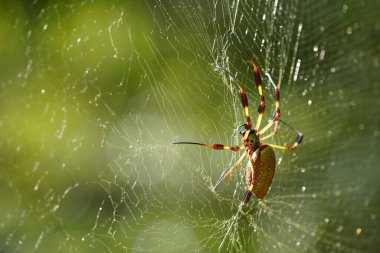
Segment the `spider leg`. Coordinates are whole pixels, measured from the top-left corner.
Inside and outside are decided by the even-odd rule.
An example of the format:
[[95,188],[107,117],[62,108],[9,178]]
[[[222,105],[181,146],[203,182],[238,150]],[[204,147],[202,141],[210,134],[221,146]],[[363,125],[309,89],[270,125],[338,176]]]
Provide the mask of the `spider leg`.
[[251,121],[248,110],[248,100],[245,92],[243,88],[239,85],[240,90],[241,94],[242,103],[244,110],[244,112],[246,119],[248,129],[251,129]]
[[271,137],[277,133],[278,127],[279,126],[278,121],[281,116],[280,109],[280,96],[279,89],[275,84],[272,79],[268,72],[266,75],[271,83],[275,90],[275,96],[276,100],[275,104],[276,108],[275,117],[274,115],[273,119],[258,133],[260,137],[260,135],[265,132],[271,127],[275,124],[275,129],[273,133],[259,139],[263,140],[267,139]]
[[239,151],[245,148],[245,146],[244,145],[239,147],[240,146],[228,146],[221,144],[207,144],[192,142],[175,142],[171,144],[187,144],[198,145],[214,149],[221,150],[226,150]]
[[215,191],[220,184],[227,178],[228,178],[231,173],[240,165],[246,154],[246,152],[244,152],[235,165],[227,172],[222,174],[221,176],[215,185],[213,189]]
[[287,123],[282,120],[279,120],[279,121],[292,130],[297,133],[297,137],[294,144],[290,147],[288,146],[284,146],[272,144],[265,144],[272,147],[284,150],[288,150],[292,151],[296,149],[301,142],[303,138],[303,134],[299,131],[291,126]]
[[255,77],[256,84],[260,97],[260,105],[258,110],[259,114],[256,124],[255,129],[257,132],[260,126],[265,108],[265,99],[263,94],[261,82],[261,78],[258,67],[257,66],[254,62],[248,51],[241,40],[240,39],[235,33],[232,33],[236,38],[244,50],[245,54],[246,54],[253,68]]
[[248,101],[247,96],[244,90],[237,79],[232,75],[232,73],[227,70],[223,68],[229,75],[234,81],[236,83],[240,90],[241,95],[241,99],[247,124],[249,130],[250,128],[251,130],[251,121],[248,110]]
[[243,206],[248,202],[252,194],[254,186],[256,179],[256,177],[254,169],[254,159],[256,159],[257,152],[258,151],[254,152],[255,157],[253,158],[252,154],[249,154],[249,160],[251,164],[251,172],[252,178],[251,183],[246,193],[242,203]]
[[273,132],[263,137],[260,137],[260,141],[262,141],[270,138],[276,135],[277,135],[279,126],[279,122],[282,120],[279,120],[274,123],[275,125]]
[[[268,78],[274,89],[274,93],[276,97],[276,113],[272,120],[262,129],[259,132],[259,136],[265,132],[279,120],[281,116],[280,107],[280,91],[277,86],[273,81],[271,75],[270,77],[269,73],[265,73],[265,74]],[[274,130],[277,131],[278,125],[277,123]],[[264,136],[261,140],[269,138],[269,137]]]
[[255,128],[256,132],[259,128],[261,124],[262,119],[265,108],[265,99],[262,91],[261,78],[259,73],[258,68],[253,61],[251,57],[249,57],[249,59],[252,65],[254,70],[256,83],[260,97],[261,102],[258,110],[259,114],[256,124]]

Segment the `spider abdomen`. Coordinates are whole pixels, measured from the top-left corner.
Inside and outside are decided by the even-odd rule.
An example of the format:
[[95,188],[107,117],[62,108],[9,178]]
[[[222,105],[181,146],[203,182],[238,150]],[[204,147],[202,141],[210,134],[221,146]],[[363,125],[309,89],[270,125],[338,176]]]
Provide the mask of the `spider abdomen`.
[[255,160],[253,162],[253,167],[254,176],[252,175],[251,164],[249,160],[247,166],[246,178],[246,182],[248,187],[253,183],[253,192],[256,198],[260,199],[264,198],[270,187],[274,176],[276,163],[275,157],[275,153],[271,147],[266,145],[259,146],[259,150]]

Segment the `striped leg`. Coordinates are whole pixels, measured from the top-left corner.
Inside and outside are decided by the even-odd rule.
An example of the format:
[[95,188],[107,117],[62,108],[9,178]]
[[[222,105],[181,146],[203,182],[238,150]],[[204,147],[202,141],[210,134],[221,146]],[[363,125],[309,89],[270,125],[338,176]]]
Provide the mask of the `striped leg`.
[[[251,183],[247,191],[243,201],[242,205],[245,205],[249,200],[252,194],[254,186],[256,179],[256,177],[254,169],[254,161],[252,160],[257,159],[252,157],[252,154],[249,154],[249,160],[251,164],[251,172],[252,178]],[[256,151],[254,154],[257,155]]]
[[292,151],[296,149],[301,142],[303,138],[303,134],[288,124],[282,120],[279,120],[281,123],[288,127],[292,130],[297,133],[297,137],[294,144],[290,147],[286,146],[282,146],[273,144],[265,144],[272,147],[284,150],[288,150]]
[[251,129],[251,120],[249,116],[248,107],[248,101],[247,96],[244,90],[237,79],[232,75],[233,74],[228,71],[229,70],[223,69],[227,72],[237,85],[239,87],[241,95],[241,99],[244,111],[244,112],[246,119],[248,129]]
[[278,133],[279,123],[282,120],[279,120],[274,123],[275,125],[273,132],[263,137],[260,137],[260,141],[262,141],[270,138],[274,136]]
[[244,50],[244,51],[248,58],[253,68],[255,76],[256,86],[257,86],[260,97],[260,105],[258,110],[259,114],[256,124],[255,129],[257,132],[260,126],[265,108],[265,98],[264,98],[262,89],[261,80],[260,74],[257,66],[254,62],[248,51],[241,40],[240,39],[235,33],[232,33],[232,35],[234,35]]
[[266,131],[275,124],[276,124],[275,128],[274,133],[273,133],[262,138],[260,139],[263,140],[264,140],[271,137],[272,136],[277,132],[278,128],[278,121],[281,116],[280,109],[280,95],[278,87],[276,86],[268,72],[266,75],[271,83],[275,90],[275,96],[276,100],[275,104],[276,108],[276,113],[272,120],[260,131],[259,132],[259,136]]
[[243,88],[239,85],[240,90],[241,94],[242,103],[244,110],[245,115],[247,124],[247,128],[250,129],[251,129],[251,120],[249,116],[248,109],[248,102],[246,94]]
[[254,184],[251,184],[251,185],[247,191],[244,199],[242,205],[246,205],[244,204],[248,203],[249,200],[252,194],[253,190],[253,188]]
[[220,144],[207,144],[192,142],[175,142],[171,144],[187,144],[198,145],[214,149],[221,150],[226,150],[239,151],[243,149],[245,149],[245,147],[244,145],[239,147],[240,146],[228,146]]
[[258,110],[259,114],[256,124],[255,129],[257,132],[260,126],[265,108],[265,99],[263,95],[261,82],[261,78],[259,73],[258,68],[255,64],[250,56],[248,55],[254,71],[256,83],[260,97],[260,105]]
[[235,165],[227,172],[222,174],[220,178],[216,184],[213,189],[215,191],[217,188],[221,183],[222,182],[229,177],[230,174],[240,165],[246,154],[246,152],[244,152]]

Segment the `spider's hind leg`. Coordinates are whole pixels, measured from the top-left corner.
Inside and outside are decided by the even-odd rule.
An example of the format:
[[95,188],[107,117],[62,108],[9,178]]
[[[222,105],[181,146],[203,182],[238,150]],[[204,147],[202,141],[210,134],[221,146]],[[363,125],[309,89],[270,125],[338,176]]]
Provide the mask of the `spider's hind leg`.
[[225,173],[222,174],[220,178],[215,185],[213,189],[215,191],[222,182],[227,178],[228,178],[231,173],[240,165],[246,154],[246,152],[244,152],[237,162],[230,170]]
[[249,153],[249,159],[251,166],[250,165],[251,173],[251,181],[248,189],[243,200],[242,205],[244,206],[249,200],[253,192],[254,187],[256,179],[256,176],[254,168],[254,160],[255,160],[257,155],[257,151],[252,154],[254,154],[254,158],[251,153],[250,155]]

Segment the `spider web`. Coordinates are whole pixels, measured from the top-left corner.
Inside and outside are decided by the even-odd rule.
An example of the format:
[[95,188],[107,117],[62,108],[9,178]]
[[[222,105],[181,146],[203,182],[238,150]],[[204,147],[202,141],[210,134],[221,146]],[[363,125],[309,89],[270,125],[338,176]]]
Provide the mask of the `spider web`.
[[[53,249],[63,252],[373,252],[379,248],[379,140],[379,62],[380,4],[374,1],[258,1],[231,0],[195,1],[44,1],[36,0],[32,2],[13,1],[2,5],[0,18],[1,88],[0,117],[1,137],[0,252],[49,252]],[[282,119],[303,132],[305,137],[299,149],[293,152],[275,150],[277,163],[276,173],[270,190],[262,202],[254,198],[239,211],[245,191],[245,165],[241,166],[214,192],[213,186],[222,173],[237,161],[240,152],[220,151],[194,146],[172,146],[173,141],[192,141],[241,146],[240,138],[233,129],[245,122],[238,89],[227,71],[231,72],[247,91],[251,118],[255,124],[259,99],[252,70],[240,44],[230,36],[233,31],[240,38],[260,68],[267,105],[262,126],[272,117],[275,111],[273,91],[263,73],[268,72],[280,87]],[[284,126],[280,126],[279,135],[267,141],[275,144],[292,145],[296,135]]]

